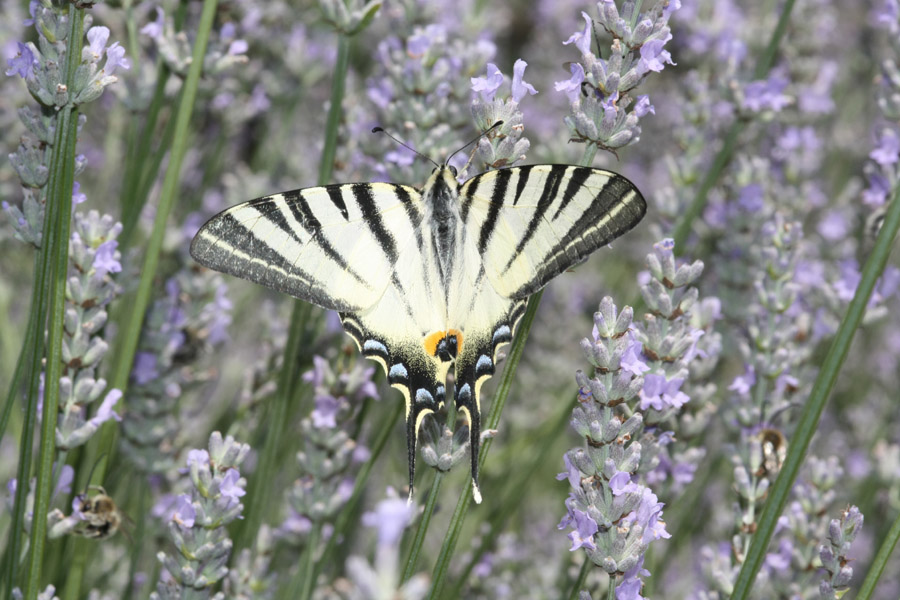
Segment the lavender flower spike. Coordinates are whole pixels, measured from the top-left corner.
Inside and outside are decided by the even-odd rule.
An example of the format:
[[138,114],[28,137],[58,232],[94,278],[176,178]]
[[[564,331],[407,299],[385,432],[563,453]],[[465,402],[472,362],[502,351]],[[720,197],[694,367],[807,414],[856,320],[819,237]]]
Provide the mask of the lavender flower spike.
[[228,574],[227,565],[233,542],[227,537],[227,525],[239,517],[243,509],[240,499],[244,496],[246,482],[240,475],[238,468],[250,450],[248,445],[236,442],[232,437],[223,438],[219,432],[214,432],[210,437],[208,448],[188,451],[187,462],[192,487],[189,493],[183,494],[177,499],[175,509],[170,515],[168,525],[170,534],[178,550],[173,556],[161,551],[157,556],[170,577],[159,580],[151,599],[172,600],[185,597],[187,590],[207,595],[211,587]]
[[621,576],[616,592],[617,598],[640,598],[641,578],[650,574],[643,566],[644,555],[651,542],[670,537],[662,517],[663,505],[647,484],[665,481],[670,476],[666,468],[675,462],[667,453],[674,433],[663,429],[691,398],[682,388],[688,379],[688,364],[698,356],[697,345],[704,332],[692,327],[690,308],[697,303],[697,289],[688,286],[701,275],[703,263],[676,264],[671,239],[656,243],[647,258],[650,278],[640,289],[650,311],[641,324],[633,324],[633,310],[626,306],[620,313],[610,297],[603,298],[594,319],[592,338],[583,340],[581,346],[595,371],[592,379],[580,370],[576,375],[579,405],[573,411],[571,426],[586,441],[583,447],[568,451],[564,457],[567,470],[556,478],[568,480],[572,490],[566,502],[567,514],[559,524],[559,529],[570,528],[571,552],[582,548],[593,563],[606,571],[613,580]]
[[514,65],[509,97],[504,99],[496,96],[504,81],[504,76],[492,62],[487,64],[487,76],[471,78],[471,89],[478,94],[472,97],[471,110],[476,126],[484,132],[501,120],[503,124],[478,141],[476,157],[487,168],[498,168],[512,165],[524,159],[530,145],[528,139],[523,137],[524,128],[523,115],[519,108],[519,103],[527,96],[539,93],[535,88],[523,79],[527,63],[519,58]]
[[[592,31],[595,23],[588,14],[581,12],[585,22],[584,29],[573,34],[563,44],[576,46],[581,53],[581,60],[570,67],[571,79],[556,82],[555,89],[565,93],[571,105],[571,113],[565,119],[572,141],[595,145],[613,152],[617,149],[638,141],[641,131],[639,120],[649,112],[655,112],[648,100],[637,96],[634,91],[649,73],[662,71],[666,64],[674,64],[665,46],[672,38],[668,23],[671,13],[681,5],[678,1],[660,0],[649,10],[631,18],[620,18],[615,2],[605,1],[598,4],[599,17],[596,24],[613,37],[608,58],[600,58],[591,51]],[[636,9],[634,3],[626,2],[623,10],[630,13]]]

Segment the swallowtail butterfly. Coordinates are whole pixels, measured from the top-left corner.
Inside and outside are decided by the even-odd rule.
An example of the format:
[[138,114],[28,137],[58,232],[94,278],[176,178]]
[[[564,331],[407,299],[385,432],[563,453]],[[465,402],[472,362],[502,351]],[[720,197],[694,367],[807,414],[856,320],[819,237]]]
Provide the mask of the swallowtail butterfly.
[[440,409],[446,400],[446,378],[452,365],[455,369],[454,404],[469,421],[472,481],[475,501],[482,501],[476,477],[480,434],[480,388],[495,372],[499,349],[510,342],[529,298],[552,279],[635,226],[645,214],[646,202],[633,184],[618,174],[594,168],[548,164],[506,168],[485,172],[459,184],[453,166],[437,165],[422,189],[389,183],[338,184],[283,192],[243,203],[217,214],[201,228],[191,244],[191,254],[201,265],[240,277],[340,313],[343,326],[365,356],[383,366],[390,385],[401,392],[405,400],[410,493],[412,499],[417,434],[423,417]]

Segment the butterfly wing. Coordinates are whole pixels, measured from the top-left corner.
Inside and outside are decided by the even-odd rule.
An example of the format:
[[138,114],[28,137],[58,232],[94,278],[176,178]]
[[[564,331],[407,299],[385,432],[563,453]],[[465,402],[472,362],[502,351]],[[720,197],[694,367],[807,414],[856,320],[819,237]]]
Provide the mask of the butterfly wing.
[[486,172],[467,181],[460,189],[460,213],[467,242],[460,277],[458,300],[450,306],[450,321],[464,323],[464,342],[456,361],[456,406],[469,416],[473,482],[476,500],[480,500],[477,483],[477,460],[480,431],[480,387],[493,375],[500,348],[510,341],[525,308],[526,299],[564,271],[584,261],[593,252],[633,228],[646,213],[646,203],[634,185],[622,176],[604,170],[563,165],[534,165]]
[[484,263],[487,276],[498,293],[507,298],[523,299],[543,288],[549,281],[566,270],[584,261],[593,252],[633,228],[643,218],[647,205],[636,187],[623,176],[605,170],[565,165],[532,165],[486,172],[467,181],[460,190],[461,211],[467,229],[477,234],[478,251]]
[[421,196],[415,188],[383,183],[360,183],[308,188],[267,196],[232,207],[213,217],[201,228],[191,244],[191,254],[200,264],[265,286],[328,309],[356,312],[369,308],[381,299],[389,283],[402,248],[408,244],[421,219]]

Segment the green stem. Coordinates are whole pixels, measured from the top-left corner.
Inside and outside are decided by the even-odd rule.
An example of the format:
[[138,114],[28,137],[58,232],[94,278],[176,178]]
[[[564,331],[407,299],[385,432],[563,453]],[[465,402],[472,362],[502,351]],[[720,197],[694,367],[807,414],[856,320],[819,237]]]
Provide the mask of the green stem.
[[329,110],[326,123],[326,136],[318,172],[318,185],[325,185],[330,181],[333,170],[337,144],[338,131],[342,115],[342,102],[344,97],[346,74],[348,70],[351,38],[339,32],[337,54],[332,85]]
[[888,562],[900,538],[900,515],[898,515],[887,534],[871,564],[857,596],[855,600],[869,600],[873,595],[877,583],[883,573]]
[[[121,337],[112,378],[111,386],[125,392],[129,381],[129,376],[140,336],[144,315],[149,304],[153,283],[155,279],[168,220],[177,196],[181,168],[187,149],[188,134],[205,54],[216,11],[218,0],[204,0],[190,67],[183,88],[175,120],[175,131],[169,163],[163,183],[153,229],[146,251],[137,291],[132,305],[120,330]],[[102,482],[105,478],[110,461],[114,454],[116,431],[115,424],[108,423],[103,426],[100,436],[100,454],[94,480]]]
[[317,521],[313,526],[307,541],[307,545],[301,558],[301,565],[290,589],[294,590],[290,597],[300,600],[309,600],[312,596],[315,581],[316,563],[315,556],[321,533],[322,523]]
[[[680,255],[686,250],[686,241],[691,231],[694,220],[701,215],[706,205],[709,193],[730,161],[736,148],[738,139],[746,126],[746,121],[737,119],[727,133],[722,147],[715,157],[711,166],[701,183],[694,198],[688,206],[674,228],[673,238],[675,243],[675,252]],[[779,20],[770,38],[766,48],[759,60],[754,71],[754,80],[762,79],[767,75],[773,64],[781,41],[786,31],[795,0],[786,0],[782,8]]]
[[237,548],[250,548],[261,524],[263,514],[267,514],[270,508],[270,500],[278,500],[262,492],[276,479],[278,468],[278,460],[282,452],[281,441],[288,420],[287,415],[292,395],[291,391],[299,378],[296,367],[300,350],[298,341],[301,337],[306,318],[309,313],[309,304],[302,302],[295,302],[292,317],[289,324],[288,338],[275,394],[268,404],[269,412],[267,420],[271,424],[267,431],[263,448],[260,454],[258,468],[251,480],[248,492],[255,501],[248,503],[244,521],[238,540]]
[[[37,324],[39,318],[38,305],[39,290],[36,286],[32,288],[31,300],[29,304],[29,315],[21,351],[18,356],[5,403],[4,403],[2,415],[0,415],[0,442],[4,436],[15,405],[20,392],[20,387],[26,374],[27,357],[31,357],[34,351],[33,344],[35,344]],[[34,267],[35,273],[39,273],[40,263],[36,256]]]
[[765,556],[766,549],[774,532],[775,525],[783,509],[827,400],[850,348],[855,333],[865,313],[866,306],[876,283],[884,269],[900,224],[900,184],[894,189],[894,194],[874,247],[863,268],[859,285],[835,336],[805,404],[792,440],[788,455],[774,485],[770,490],[748,553],[737,579],[731,600],[742,600],[748,597],[756,574]]
[[[539,291],[529,299],[527,308],[509,352],[501,381],[483,430],[496,429],[504,406],[510,392],[515,372],[523,353],[525,342],[532,326],[543,292]],[[434,571],[433,585],[428,598],[435,599],[439,598],[449,572],[450,561],[459,538],[469,506],[472,500],[472,486],[467,486],[460,497],[453,514]],[[482,444],[479,454],[479,471],[483,472],[483,467],[493,439],[488,437]]]
[[[40,590],[47,526],[47,518],[53,486],[52,475],[54,459],[56,455],[55,438],[59,398],[59,381],[62,374],[62,341],[64,318],[66,282],[68,270],[68,244],[71,222],[72,192],[74,183],[75,151],[77,137],[78,109],[70,103],[59,111],[52,163],[51,167],[57,174],[48,190],[46,210],[50,215],[44,220],[56,222],[54,228],[44,240],[51,236],[53,240],[47,250],[50,269],[47,282],[50,286],[48,307],[47,358],[39,451],[33,511],[32,527],[25,585],[25,599],[35,600]],[[69,27],[65,61],[66,82],[70,90],[74,88],[75,71],[80,63],[83,40],[83,10],[76,9],[73,3],[68,10]],[[27,479],[18,481],[20,487],[27,488]]]
[[435,474],[432,487],[428,495],[425,507],[408,554],[402,578],[402,583],[407,581],[415,574],[415,569],[427,531],[434,513],[444,475],[442,471],[435,471]]
[[[585,553],[583,557],[583,562],[577,578],[573,583],[568,598],[570,600],[577,600],[580,591],[584,586],[591,567],[594,563],[590,560]],[[614,589],[613,581],[611,577],[609,589],[615,590]],[[614,594],[611,598],[614,600]],[[610,597],[608,594],[608,600]]]

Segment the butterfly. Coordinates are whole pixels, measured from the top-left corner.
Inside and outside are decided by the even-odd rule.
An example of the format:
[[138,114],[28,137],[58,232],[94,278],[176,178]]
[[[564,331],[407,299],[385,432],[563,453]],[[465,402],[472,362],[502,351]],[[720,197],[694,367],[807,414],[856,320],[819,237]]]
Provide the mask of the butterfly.
[[423,418],[441,409],[447,398],[447,378],[450,367],[455,368],[454,405],[469,422],[473,499],[481,503],[477,466],[481,423],[480,390],[495,372],[500,349],[511,341],[528,298],[561,273],[586,260],[591,253],[633,228],[646,213],[646,202],[635,186],[621,175],[601,169],[555,164],[543,164],[490,170],[459,184],[454,166],[436,165],[422,189],[392,183],[355,183],[306,188],[258,198],[223,211],[203,225],[191,243],[191,255],[204,266],[251,281],[339,313],[344,328],[364,356],[382,365],[390,385],[405,398],[410,501],[413,493],[417,436]]

